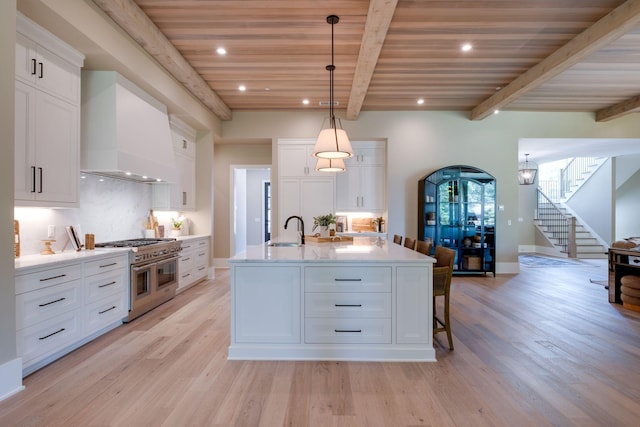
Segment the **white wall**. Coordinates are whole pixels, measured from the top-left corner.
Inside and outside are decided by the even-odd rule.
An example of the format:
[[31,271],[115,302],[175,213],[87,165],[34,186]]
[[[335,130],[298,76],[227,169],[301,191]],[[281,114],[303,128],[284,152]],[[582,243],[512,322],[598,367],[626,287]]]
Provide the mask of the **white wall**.
[[612,165],[612,161],[609,159],[599,168],[593,174],[575,193],[566,203],[568,207],[574,211],[581,223],[586,224],[606,244],[610,243],[612,238],[613,208],[615,201]]
[[14,271],[13,261],[14,257],[13,244],[13,214],[14,182],[14,105],[15,47],[15,0],[2,0],[0,4],[0,54],[3,59],[0,63],[0,140],[2,151],[0,158],[0,241],[4,243],[0,245],[0,400],[6,396],[18,390],[21,385],[21,362],[16,357],[16,339]]
[[[497,203],[504,206],[504,210],[497,213],[497,254],[498,272],[517,271],[519,199],[519,186],[517,182],[518,142],[519,138],[552,138],[556,137],[597,138],[615,138],[636,137],[640,132],[640,121],[632,115],[604,123],[595,123],[593,113],[543,113],[503,112],[481,121],[470,121],[466,112],[399,111],[389,112],[375,112],[363,111],[357,121],[342,122],[352,140],[387,139],[387,178],[389,217],[387,230],[389,234],[417,235],[417,183],[419,178],[430,172],[451,164],[467,164],[484,170],[497,178]],[[223,123],[223,137],[236,139],[269,138],[274,142],[279,138],[315,138],[323,118],[323,114],[310,112],[290,113],[235,112],[233,120]],[[273,195],[277,198],[277,188]]]
[[640,222],[639,218],[640,210],[640,169],[621,185],[616,192],[616,227],[614,240],[619,240],[630,237],[640,237]]

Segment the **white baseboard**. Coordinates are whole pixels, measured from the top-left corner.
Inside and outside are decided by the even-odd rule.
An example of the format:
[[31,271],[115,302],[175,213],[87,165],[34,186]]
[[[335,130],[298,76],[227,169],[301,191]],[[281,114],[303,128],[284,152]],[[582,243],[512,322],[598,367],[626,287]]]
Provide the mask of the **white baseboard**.
[[25,388],[22,382],[22,362],[21,358],[17,358],[0,365],[0,401],[1,401],[21,391]]
[[496,265],[496,274],[518,274],[520,271],[519,263],[517,262],[497,262]]

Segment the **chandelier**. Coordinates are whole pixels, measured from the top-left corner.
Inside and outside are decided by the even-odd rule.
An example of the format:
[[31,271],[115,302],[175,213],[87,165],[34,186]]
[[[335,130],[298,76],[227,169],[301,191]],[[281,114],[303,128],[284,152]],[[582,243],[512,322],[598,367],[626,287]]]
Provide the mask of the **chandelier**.
[[525,161],[520,163],[519,162],[518,175],[519,185],[534,185],[536,176],[538,169],[537,164],[533,162],[529,162],[528,159],[529,154],[525,154]]

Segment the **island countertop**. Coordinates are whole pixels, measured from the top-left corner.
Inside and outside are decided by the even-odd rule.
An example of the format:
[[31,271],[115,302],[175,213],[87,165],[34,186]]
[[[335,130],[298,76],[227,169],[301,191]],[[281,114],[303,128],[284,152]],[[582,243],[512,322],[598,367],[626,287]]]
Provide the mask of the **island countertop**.
[[382,261],[398,263],[422,261],[434,263],[435,259],[378,237],[366,237],[354,237],[352,241],[343,241],[337,240],[330,243],[309,243],[295,247],[284,247],[272,246],[268,243],[258,245],[248,246],[246,250],[230,259],[230,263],[257,262],[325,262],[347,261],[370,262],[378,262]]

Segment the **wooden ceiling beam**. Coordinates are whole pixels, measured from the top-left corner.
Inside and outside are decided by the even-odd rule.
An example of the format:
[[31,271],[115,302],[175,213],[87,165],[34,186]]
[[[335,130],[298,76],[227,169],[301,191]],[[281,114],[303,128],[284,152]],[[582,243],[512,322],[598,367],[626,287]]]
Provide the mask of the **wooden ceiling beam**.
[[472,110],[470,116],[471,120],[481,120],[520,97],[536,88],[579,62],[584,58],[622,36],[635,27],[640,21],[640,0],[628,0],[612,11],[559,49],[518,77],[502,89],[481,103]]
[[221,120],[230,120],[232,116],[231,110],[192,67],[144,12],[137,6],[133,0],[92,0],[99,7],[132,37],[146,51],[176,79],[180,82]]
[[624,116],[625,115],[636,112],[640,112],[640,96],[636,96],[620,103],[600,110],[596,112],[596,122],[602,122],[607,121]]
[[347,120],[356,120],[361,110],[366,94],[391,22],[393,16],[397,5],[397,0],[371,0],[369,6],[365,27],[361,43],[347,107],[346,116]]

